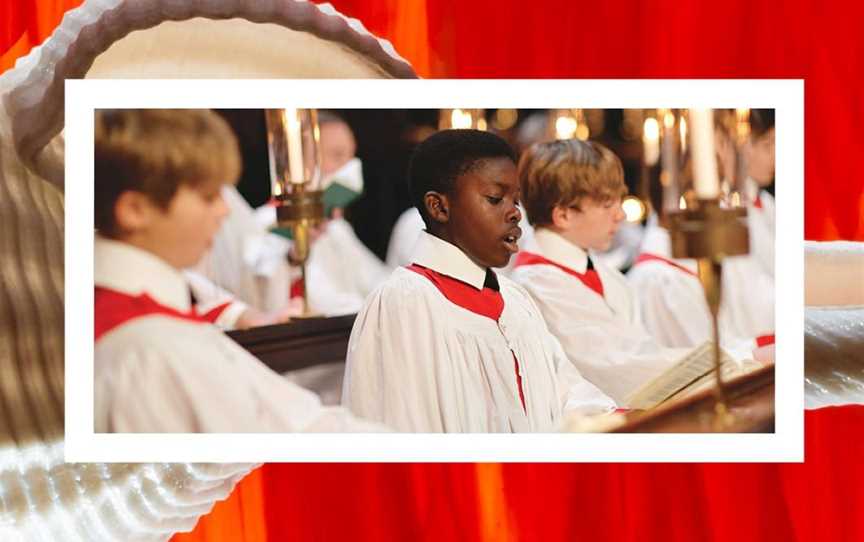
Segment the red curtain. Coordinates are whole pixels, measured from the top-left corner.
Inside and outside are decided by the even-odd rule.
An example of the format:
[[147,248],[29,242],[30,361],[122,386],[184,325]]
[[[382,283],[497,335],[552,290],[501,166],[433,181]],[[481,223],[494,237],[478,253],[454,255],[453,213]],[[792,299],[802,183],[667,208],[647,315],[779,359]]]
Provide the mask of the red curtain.
[[[244,542],[295,540],[435,540],[548,542],[569,540],[653,542],[687,542],[694,540],[742,542],[771,540],[796,541],[817,540],[864,541],[864,461],[864,438],[864,406],[847,406],[805,411],[805,463],[798,464],[516,464],[494,465],[450,464],[267,464],[259,472],[261,479],[246,478],[230,499],[200,521],[194,533],[175,537],[176,542],[234,540]],[[257,488],[250,500],[262,499],[267,535],[237,527],[237,511],[250,496],[248,485]],[[213,537],[219,531],[232,533],[230,538]]]
[[[613,464],[575,465],[329,465],[273,464],[256,471],[190,533],[175,540],[239,541],[352,539],[565,540],[811,540],[864,540],[863,508],[864,406],[806,411],[806,463],[785,465]],[[859,35],[864,3],[846,3],[840,9],[823,2],[794,0],[768,6],[741,0],[691,4],[668,0],[617,3],[558,0],[544,2],[427,0],[370,2],[363,0],[331,0],[337,9],[360,19],[371,31],[390,40],[424,77],[650,78],[803,78],[805,82],[805,237],[809,239],[864,239],[864,181],[857,160],[864,155],[864,140],[854,131],[864,126],[864,106],[856,93],[864,66],[864,42]],[[81,2],[74,0],[43,2],[15,0],[0,5],[0,70],[46,38],[65,11]],[[778,179],[778,204],[783,205],[783,179]]]

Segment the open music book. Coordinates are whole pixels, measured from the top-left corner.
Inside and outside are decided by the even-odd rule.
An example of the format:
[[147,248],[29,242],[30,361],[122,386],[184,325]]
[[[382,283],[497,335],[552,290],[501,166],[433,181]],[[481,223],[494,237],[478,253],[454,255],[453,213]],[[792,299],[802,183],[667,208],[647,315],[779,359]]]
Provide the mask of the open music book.
[[[715,384],[714,376],[713,343],[708,341],[693,350],[681,360],[655,378],[647,382],[630,394],[624,402],[629,409],[651,409],[671,399],[679,399],[709,388]],[[721,372],[724,381],[749,373],[762,366],[758,362],[747,360],[740,365],[721,349]]]

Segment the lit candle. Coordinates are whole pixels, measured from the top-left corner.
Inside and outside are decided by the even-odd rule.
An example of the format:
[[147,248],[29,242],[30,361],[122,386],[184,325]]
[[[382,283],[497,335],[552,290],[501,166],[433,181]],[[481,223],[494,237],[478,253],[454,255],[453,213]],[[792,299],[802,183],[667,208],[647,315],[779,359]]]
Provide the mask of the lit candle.
[[304,182],[303,168],[301,123],[298,117],[296,109],[287,109],[283,111],[283,115],[288,151],[289,179],[291,183],[300,184]]
[[643,129],[643,158],[646,165],[651,166],[656,164],[660,156],[659,137],[659,124],[655,118],[651,117],[644,120]]
[[714,144],[713,110],[709,109],[690,109],[689,115],[693,162],[694,187],[697,198],[702,199],[716,199],[719,195],[719,184]]
[[555,130],[557,139],[572,139],[576,133],[578,127],[577,120],[572,116],[568,114],[562,114],[555,120]]

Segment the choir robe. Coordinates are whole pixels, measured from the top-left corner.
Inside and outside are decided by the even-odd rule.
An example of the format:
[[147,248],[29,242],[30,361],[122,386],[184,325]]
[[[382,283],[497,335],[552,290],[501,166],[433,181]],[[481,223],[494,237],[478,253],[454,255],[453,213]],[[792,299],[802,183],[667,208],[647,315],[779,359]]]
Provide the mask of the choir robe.
[[758,184],[752,178],[746,178],[744,185],[743,195],[748,209],[748,224],[750,240],[750,257],[757,262],[761,268],[773,281],[775,262],[775,204],[774,197],[768,192],[760,188]]
[[[342,218],[328,220],[322,232],[310,246],[306,267],[308,286],[308,300],[311,311],[331,316],[357,313],[366,296],[388,276],[391,270],[357,237],[351,225]],[[263,227],[272,227],[276,225],[276,208],[269,204],[255,210],[256,222]]]
[[523,252],[518,255],[512,278],[529,292],[539,307],[551,331],[560,341],[567,356],[585,377],[624,408],[628,395],[684,357],[691,349],[662,347],[641,324],[637,299],[621,273],[591,256],[594,270],[588,270],[589,254],[550,229],[538,228],[535,232],[534,252]]
[[223,330],[232,330],[236,328],[237,322],[241,315],[250,308],[247,304],[239,300],[232,294],[214,283],[200,273],[186,269],[183,273],[195,302],[195,310]]
[[231,432],[348,431],[379,430],[377,426],[357,420],[344,409],[323,407],[316,395],[283,379],[230,339],[191,305],[190,293],[183,275],[152,254],[126,244],[97,237],[95,245],[95,363],[94,367],[95,425],[96,432]]
[[[714,337],[711,318],[703,288],[698,278],[696,261],[691,259],[672,259],[669,233],[657,224],[656,217],[651,217],[646,228],[640,256],[626,277],[638,297],[642,322],[655,339],[665,346],[678,347],[695,347]],[[747,357],[747,352],[771,340],[774,330],[774,284],[756,259],[744,256],[726,258],[723,263],[721,308],[718,316],[721,344],[732,352],[736,358]]]
[[[591,414],[611,411],[616,406],[612,400],[583,378],[565,356],[559,343],[549,332],[535,304],[521,287],[504,277],[496,276],[501,298],[488,285],[487,270],[475,265],[458,247],[424,232],[418,241],[412,268],[397,268],[388,280],[370,295],[357,318],[350,337],[342,402],[359,416],[384,423],[401,431],[426,432],[508,432],[553,431],[560,427],[564,413]],[[504,303],[498,319],[474,311],[467,300],[484,293]],[[471,289],[462,301],[455,292]]]

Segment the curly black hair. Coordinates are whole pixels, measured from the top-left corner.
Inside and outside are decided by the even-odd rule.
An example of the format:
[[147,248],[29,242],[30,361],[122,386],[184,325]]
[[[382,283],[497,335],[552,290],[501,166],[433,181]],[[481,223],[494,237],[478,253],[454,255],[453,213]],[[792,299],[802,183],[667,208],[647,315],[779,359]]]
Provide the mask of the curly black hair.
[[423,141],[414,151],[409,166],[409,177],[412,199],[427,226],[431,224],[425,208],[424,197],[427,192],[433,191],[445,194],[452,194],[457,178],[482,164],[486,159],[503,158],[509,159],[515,164],[517,160],[515,153],[508,143],[498,136],[489,132],[467,129],[441,130]]

